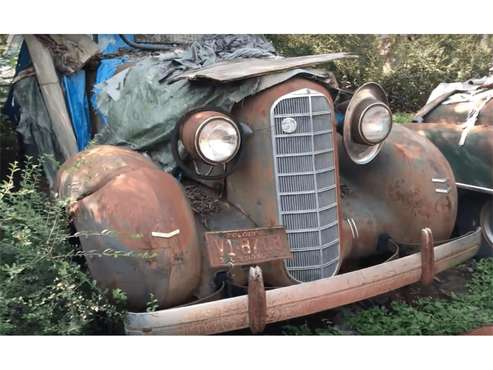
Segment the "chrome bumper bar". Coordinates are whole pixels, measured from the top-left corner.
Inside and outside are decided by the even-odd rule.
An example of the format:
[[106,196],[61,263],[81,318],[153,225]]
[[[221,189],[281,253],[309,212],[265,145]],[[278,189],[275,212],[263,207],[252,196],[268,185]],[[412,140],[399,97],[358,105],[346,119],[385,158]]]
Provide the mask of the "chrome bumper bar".
[[[272,323],[312,314],[352,303],[388,292],[422,280],[424,270],[421,252],[367,268],[311,282],[266,291],[266,323]],[[245,295],[201,304],[144,313],[127,313],[126,334],[196,335],[211,334],[249,328],[249,313],[248,296]],[[433,248],[433,273],[438,273],[463,262],[474,256],[479,249],[481,230],[480,230]]]

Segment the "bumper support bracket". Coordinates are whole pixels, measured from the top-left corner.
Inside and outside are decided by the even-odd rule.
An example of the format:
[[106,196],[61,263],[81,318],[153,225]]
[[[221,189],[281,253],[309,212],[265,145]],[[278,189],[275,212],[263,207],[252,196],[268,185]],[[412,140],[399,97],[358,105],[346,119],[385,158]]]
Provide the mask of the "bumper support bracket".
[[435,270],[434,261],[435,261],[434,254],[434,244],[432,232],[430,228],[425,228],[421,230],[421,266],[422,270],[421,279],[421,283],[425,285],[430,285],[432,282],[435,274]]
[[249,273],[248,296],[248,307],[249,327],[252,333],[256,334],[262,332],[266,325],[267,308],[266,295],[261,267],[257,266],[255,267],[250,267]]

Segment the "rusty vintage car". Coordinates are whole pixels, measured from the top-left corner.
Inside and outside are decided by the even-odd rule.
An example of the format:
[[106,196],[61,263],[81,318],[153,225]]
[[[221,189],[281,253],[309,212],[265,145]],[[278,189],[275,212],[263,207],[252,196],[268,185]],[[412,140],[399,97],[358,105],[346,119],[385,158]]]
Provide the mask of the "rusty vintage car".
[[466,232],[480,226],[482,230],[482,239],[479,255],[484,256],[493,256],[493,99],[493,76],[456,83],[442,83],[432,92],[426,105],[417,112],[414,118],[414,123],[405,126],[426,137],[436,145],[447,159],[452,167],[459,191],[457,227],[458,232]]
[[[268,324],[333,308],[380,294],[420,281],[430,283],[435,274],[473,257],[479,249],[480,228],[451,240],[457,212],[457,189],[453,171],[442,153],[426,138],[402,126],[393,124],[386,94],[378,84],[368,82],[352,93],[340,89],[332,75],[310,67],[352,56],[346,53],[280,58],[264,38],[253,35],[104,35],[95,36],[25,35],[25,51],[32,62],[19,69],[10,106],[19,119],[18,131],[39,154],[48,147],[64,162],[51,184],[58,196],[70,200],[69,210],[91,273],[102,287],[121,289],[127,293],[129,308],[125,331],[130,334],[212,334],[247,328],[259,333]],[[37,121],[48,121],[46,135],[36,129]],[[44,116],[32,121],[33,109],[44,110]],[[145,311],[150,299],[158,305],[157,311]]]

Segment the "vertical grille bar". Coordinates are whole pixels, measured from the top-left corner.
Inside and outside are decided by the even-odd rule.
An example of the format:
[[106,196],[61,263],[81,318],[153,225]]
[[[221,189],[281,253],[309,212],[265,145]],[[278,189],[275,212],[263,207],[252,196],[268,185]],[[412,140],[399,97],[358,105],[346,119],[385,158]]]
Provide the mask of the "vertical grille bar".
[[[334,145],[332,135],[331,117],[332,111],[325,96],[313,90],[303,89],[284,96],[277,100],[271,110],[271,118],[274,164],[278,200],[279,220],[286,228],[290,245],[294,258],[285,262],[287,269],[292,278],[299,281],[310,281],[335,275],[339,260],[339,237],[336,188]],[[296,120],[295,130],[283,129],[283,123],[285,119]]]

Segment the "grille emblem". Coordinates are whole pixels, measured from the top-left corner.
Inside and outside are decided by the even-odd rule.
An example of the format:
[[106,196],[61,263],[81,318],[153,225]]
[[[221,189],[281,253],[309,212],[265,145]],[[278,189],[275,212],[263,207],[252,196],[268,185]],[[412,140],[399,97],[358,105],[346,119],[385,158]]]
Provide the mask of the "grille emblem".
[[282,131],[287,134],[290,134],[296,131],[298,125],[295,119],[289,117],[284,119],[283,119],[281,123]]

